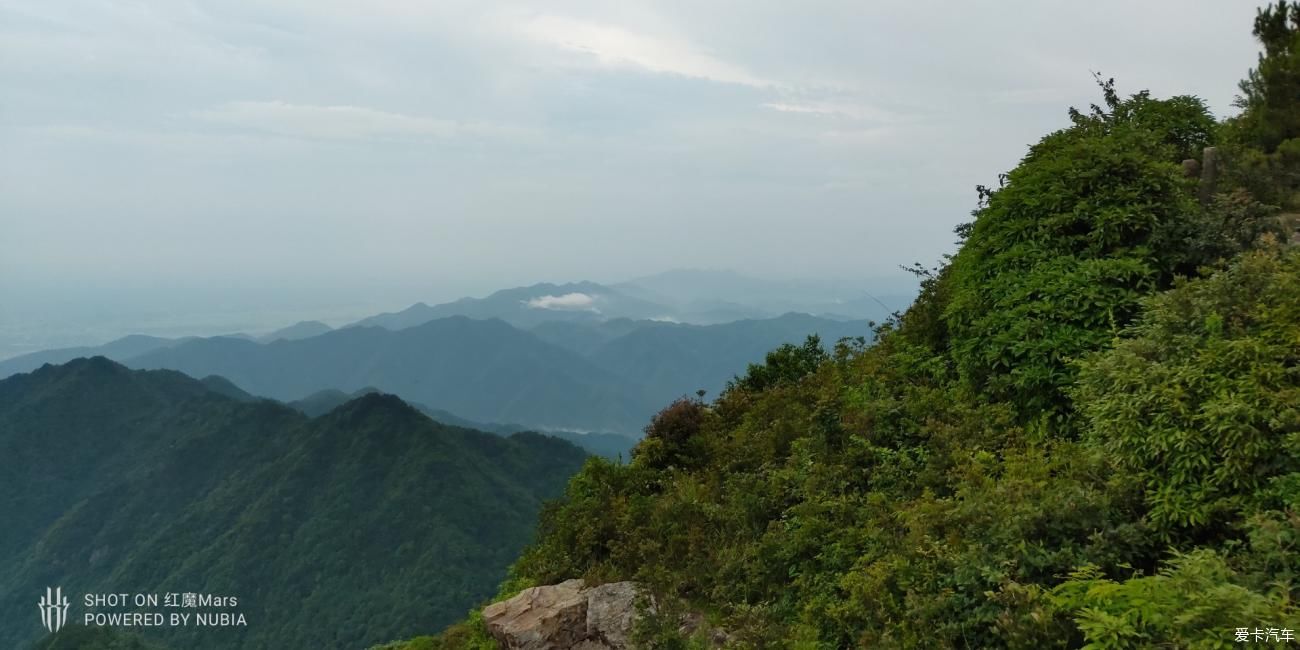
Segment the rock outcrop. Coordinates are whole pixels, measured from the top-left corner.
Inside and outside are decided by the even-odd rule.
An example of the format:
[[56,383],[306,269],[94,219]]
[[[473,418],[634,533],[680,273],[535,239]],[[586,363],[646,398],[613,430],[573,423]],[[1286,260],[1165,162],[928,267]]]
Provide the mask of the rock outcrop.
[[512,598],[490,605],[483,610],[483,618],[490,633],[503,647],[515,650],[549,650],[574,647],[587,638],[586,622],[588,605],[583,580],[570,580],[557,585],[529,588]]
[[1205,147],[1202,153],[1203,157],[1200,168],[1200,180],[1198,190],[1198,199],[1202,205],[1209,205],[1217,189],[1220,161],[1218,150],[1214,147]]
[[587,588],[582,580],[574,579],[555,585],[530,588],[507,600],[492,604],[483,610],[483,618],[488,630],[501,646],[509,650],[627,650],[633,647],[630,642],[633,627],[636,621],[639,591],[633,582],[610,583]]
[[637,617],[637,601],[639,594],[635,584],[631,582],[617,582],[597,586],[587,591],[587,611],[586,622],[588,634],[609,648],[616,649],[629,648],[631,632]]

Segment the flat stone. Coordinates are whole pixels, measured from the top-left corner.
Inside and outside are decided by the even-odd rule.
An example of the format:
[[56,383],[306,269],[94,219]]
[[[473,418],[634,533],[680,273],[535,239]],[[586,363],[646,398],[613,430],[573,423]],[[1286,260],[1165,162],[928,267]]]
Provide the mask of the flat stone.
[[512,598],[488,606],[483,611],[484,622],[490,634],[506,650],[565,650],[575,648],[589,637],[586,632],[587,599],[583,590],[584,582],[578,578],[555,585],[528,588]]

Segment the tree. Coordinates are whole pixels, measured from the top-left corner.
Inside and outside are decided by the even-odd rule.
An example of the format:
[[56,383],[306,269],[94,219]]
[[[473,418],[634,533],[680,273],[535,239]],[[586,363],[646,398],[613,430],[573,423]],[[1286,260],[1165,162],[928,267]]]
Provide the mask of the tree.
[[1300,187],[1300,3],[1280,1],[1259,11],[1255,20],[1254,34],[1263,47],[1257,65],[1239,85],[1240,92],[1235,104],[1244,111],[1224,124],[1225,138],[1231,145],[1227,151],[1230,165],[1227,171],[1231,182],[1248,190],[1257,201],[1294,209],[1300,202],[1297,192]]
[[1237,98],[1236,105],[1245,110],[1240,120],[1243,133],[1251,144],[1268,154],[1276,152],[1287,142],[1300,136],[1300,3],[1281,1],[1258,11],[1253,33],[1265,50],[1259,56],[1258,64],[1239,85],[1242,94]]
[[738,377],[729,382],[729,389],[738,388],[754,392],[758,392],[775,385],[796,381],[817,369],[828,357],[817,335],[809,335],[802,345],[797,346],[787,343],[767,353],[763,364],[750,364],[744,377]]

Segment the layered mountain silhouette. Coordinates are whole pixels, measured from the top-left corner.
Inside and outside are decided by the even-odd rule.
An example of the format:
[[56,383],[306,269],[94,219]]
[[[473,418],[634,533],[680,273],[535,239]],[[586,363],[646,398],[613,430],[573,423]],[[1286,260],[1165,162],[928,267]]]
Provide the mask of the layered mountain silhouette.
[[278,340],[296,340],[320,335],[333,330],[330,326],[320,321],[301,321],[287,327],[276,330],[257,339],[263,342],[272,342]]
[[871,336],[871,325],[864,321],[838,321],[801,314],[791,313],[773,319],[746,320],[714,325],[697,325],[661,322],[610,321],[598,324],[548,323],[533,330],[539,336],[584,355],[599,367],[623,377],[635,378],[660,407],[675,398],[702,390],[716,395],[733,376],[743,373],[749,363],[760,361],[766,353],[784,343],[801,343],[808,335],[818,335],[828,347],[840,339]]
[[418,303],[398,312],[380,314],[363,319],[350,326],[377,326],[395,330],[410,327],[443,317],[464,316],[479,319],[498,318],[526,330],[553,321],[596,324],[619,319],[652,320],[710,325],[750,319],[768,319],[793,311],[842,320],[883,320],[912,301],[911,286],[895,283],[878,290],[881,296],[825,281],[775,281],[756,278],[730,271],[702,270],[675,270],[610,285],[586,281],[562,284],[542,283],[498,291],[483,298],[466,298],[436,305]]
[[766,280],[727,270],[676,269],[612,285],[611,289],[665,306],[677,321],[699,324],[716,324],[748,319],[764,319],[790,312],[806,313],[845,320],[866,319],[881,321],[910,303],[914,294],[910,285],[902,282],[868,282],[866,287],[854,283],[819,280]]
[[193,592],[237,597],[247,627],[141,630],[171,647],[361,647],[447,623],[493,592],[510,561],[531,536],[541,500],[555,496],[587,455],[566,441],[526,432],[505,437],[437,423],[396,397],[371,392],[314,418],[270,400],[230,396],[174,370],[135,371],[101,357],[77,360],[0,380],[0,477],[6,497],[4,530],[0,543],[0,647],[24,648],[44,633],[32,604],[47,585],[60,585],[75,596],[69,620],[76,622],[87,610],[75,594],[102,592]]
[[123,360],[158,349],[182,343],[192,338],[167,338],[136,334],[123,337],[102,345],[73,347],[38,351],[17,356],[0,361],[0,379],[19,372],[28,372],[46,364],[61,364],[80,357],[103,356],[110,359]]
[[446,423],[510,423],[511,431],[533,429],[561,432],[604,432],[635,436],[654,412],[671,400],[703,389],[716,395],[728,380],[781,343],[797,343],[815,333],[828,345],[841,337],[870,336],[870,325],[863,321],[840,321],[791,313],[778,318],[740,321],[716,325],[692,325],[647,320],[545,321],[526,331],[498,319],[443,318],[396,330],[379,327],[347,327],[311,337],[265,343],[234,337],[193,338],[185,340],[141,339],[128,346],[119,341],[100,348],[60,350],[17,358],[0,364],[2,374],[32,370],[47,358],[59,362],[80,354],[101,354],[136,368],[178,370],[196,378],[216,375],[233,383],[232,389],[289,402],[331,389],[347,396],[368,387],[399,395]]
[[838,321],[791,313],[774,319],[748,320],[709,326],[663,323],[655,323],[609,341],[592,352],[589,358],[599,366],[623,375],[639,377],[653,397],[660,402],[691,392],[692,387],[717,394],[728,380],[743,372],[749,363],[761,361],[766,353],[784,343],[801,343],[808,335],[818,335],[828,347],[843,338],[871,337],[871,326],[866,321]]
[[548,321],[598,322],[610,318],[651,319],[669,317],[671,309],[592,282],[559,284],[544,283],[498,291],[484,298],[466,298],[434,306],[418,303],[400,312],[376,315],[359,321],[351,326],[377,326],[389,329],[401,329],[419,325],[431,320],[454,316],[466,316],[479,319],[497,318],[520,327],[529,327]]
[[128,359],[131,367],[179,370],[192,376],[221,375],[252,394],[288,401],[328,388],[351,392],[370,386],[477,421],[521,422],[531,426],[625,432],[643,420],[655,405],[642,386],[602,368],[578,354],[543,341],[500,320],[475,320],[464,317],[451,317],[396,331],[375,327],[345,328],[312,338],[263,344],[224,337],[195,340]]

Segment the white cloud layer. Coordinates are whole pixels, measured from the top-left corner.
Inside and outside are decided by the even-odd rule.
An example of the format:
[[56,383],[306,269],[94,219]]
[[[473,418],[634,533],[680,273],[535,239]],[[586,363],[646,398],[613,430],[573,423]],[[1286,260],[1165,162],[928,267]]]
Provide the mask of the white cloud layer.
[[591,55],[602,65],[613,67],[634,67],[658,73],[666,73],[718,82],[763,88],[776,87],[777,83],[751,73],[742,66],[725,61],[699,50],[687,43],[658,38],[634,32],[617,26],[553,15],[534,17],[520,26],[523,33],[538,41],[569,50]]
[[561,295],[546,295],[533,298],[523,303],[530,308],[569,311],[597,311],[595,305],[596,301],[594,297],[588,294],[579,292],[574,292]]
[[763,107],[779,112],[811,115],[822,117],[831,117],[880,122],[890,122],[900,120],[898,116],[889,111],[868,105],[862,104],[850,104],[830,102],[807,102],[780,101],[764,103]]

